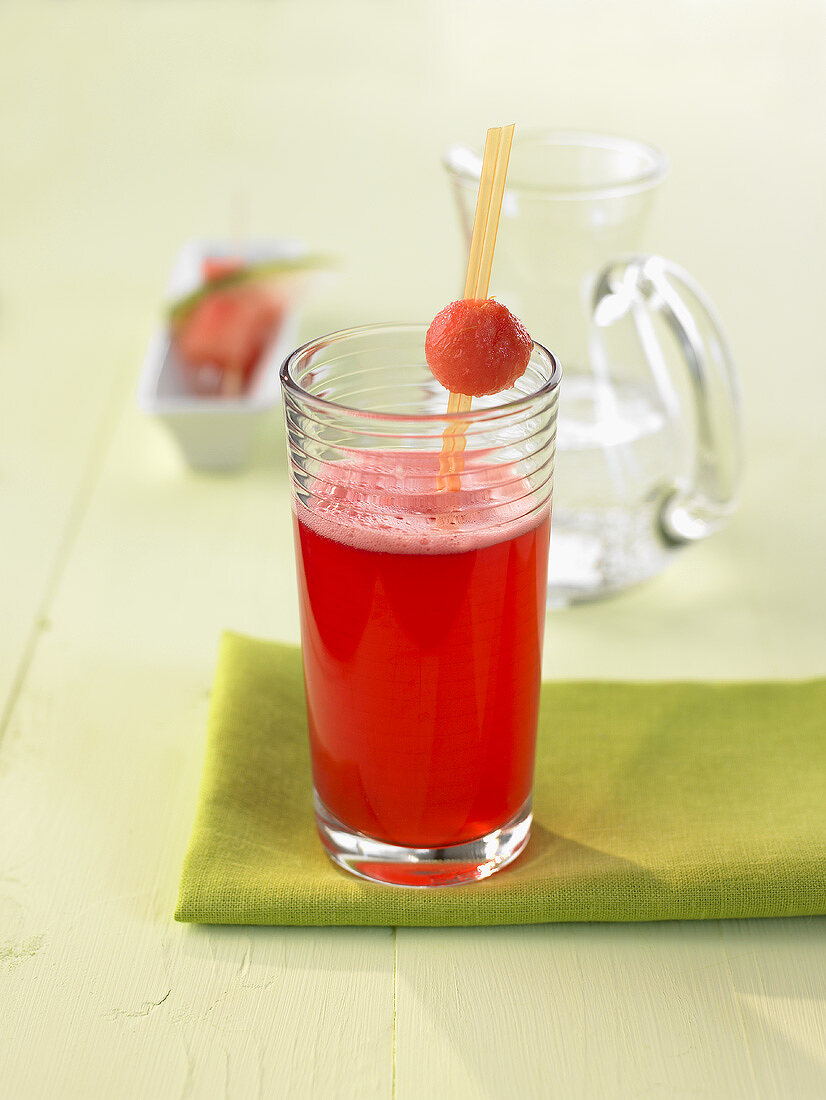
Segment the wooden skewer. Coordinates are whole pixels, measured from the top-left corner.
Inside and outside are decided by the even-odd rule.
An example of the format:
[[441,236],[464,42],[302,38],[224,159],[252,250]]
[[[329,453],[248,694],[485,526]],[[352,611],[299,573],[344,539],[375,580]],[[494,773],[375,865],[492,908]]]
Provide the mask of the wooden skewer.
[[[502,127],[491,128],[487,132],[470,248],[464,298],[469,299],[487,298],[492,268],[493,257],[515,124]],[[467,424],[463,421],[454,421],[445,428],[441,453],[438,489],[457,491],[460,487],[459,474],[462,469],[461,454],[466,446],[465,431]],[[472,398],[468,395],[450,392],[447,409],[448,413],[467,412],[471,408]]]
[[487,298],[492,268],[494,251],[498,230],[509,160],[515,125],[511,125],[502,128],[502,135],[495,167],[490,204],[476,285],[475,298],[480,299]]
[[464,294],[465,299],[474,299],[477,295],[477,286],[493,192],[495,172],[501,146],[502,128],[496,127],[487,131],[470,247]]
[[244,382],[243,371],[236,369],[224,370],[221,382],[220,393],[221,397],[230,398],[237,397],[242,393]]

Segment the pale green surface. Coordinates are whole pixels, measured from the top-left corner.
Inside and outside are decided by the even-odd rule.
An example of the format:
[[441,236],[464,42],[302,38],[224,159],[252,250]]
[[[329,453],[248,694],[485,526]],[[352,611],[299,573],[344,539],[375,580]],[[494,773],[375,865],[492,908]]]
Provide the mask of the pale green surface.
[[364,320],[429,317],[460,284],[460,241],[437,156],[445,145],[505,119],[616,130],[663,144],[673,167],[650,226],[649,243],[680,261],[706,285],[724,315],[743,376],[749,467],[742,507],[731,527],[638,592],[549,620],[545,673],[561,677],[797,677],[826,673],[824,469],[826,235],[822,115],[826,21],[822,3],[699,2],[511,4],[507,11],[525,30],[509,36],[499,3],[3,5],[0,23],[0,690],[8,707],[0,764],[0,1037],[15,1056],[0,1063],[0,1091],[11,1096],[387,1096],[742,1097],[820,1097],[826,1092],[824,923],[817,920],[666,926],[421,932],[276,930],[176,929],[170,918],[200,773],[206,705],[219,632],[228,627],[294,642],[297,625],[280,427],[242,480],[190,476],[161,430],[134,410],[134,385],[170,262],[184,236],[233,231],[241,205],[251,233],[291,233],[345,258],[344,276],[307,314],[304,333]]

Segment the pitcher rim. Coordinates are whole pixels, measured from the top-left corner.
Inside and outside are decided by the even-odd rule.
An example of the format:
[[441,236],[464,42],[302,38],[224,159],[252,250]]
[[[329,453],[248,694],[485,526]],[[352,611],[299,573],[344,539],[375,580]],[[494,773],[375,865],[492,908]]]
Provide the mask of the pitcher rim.
[[[510,175],[505,190],[537,199],[578,201],[621,196],[647,191],[661,183],[669,172],[669,163],[666,154],[658,146],[632,138],[600,131],[558,129],[541,127],[527,127],[520,130],[518,140],[535,140],[543,137],[547,144],[623,150],[633,150],[649,160],[649,167],[631,178],[613,183],[602,182],[574,187],[522,182]],[[451,176],[470,183],[478,183],[479,173],[458,163],[458,155],[474,151],[456,142],[446,150],[441,162]]]

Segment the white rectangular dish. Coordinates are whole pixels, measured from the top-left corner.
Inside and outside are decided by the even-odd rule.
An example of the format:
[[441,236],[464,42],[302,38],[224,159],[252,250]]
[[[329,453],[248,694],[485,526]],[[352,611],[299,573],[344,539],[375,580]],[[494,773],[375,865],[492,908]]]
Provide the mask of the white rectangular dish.
[[[187,391],[184,373],[178,361],[168,327],[159,328],[152,336],[140,376],[138,402],[142,410],[162,422],[175,438],[188,464],[197,470],[228,471],[239,469],[247,461],[260,421],[280,400],[279,366],[296,344],[299,313],[294,305],[287,309],[277,332],[263,354],[248,391],[236,397],[200,396]],[[204,258],[227,256],[253,262],[299,256],[307,252],[303,245],[289,240],[254,241],[243,244],[212,240],[191,240],[184,245],[175,262],[167,289],[167,300],[174,301],[202,285],[201,266]]]

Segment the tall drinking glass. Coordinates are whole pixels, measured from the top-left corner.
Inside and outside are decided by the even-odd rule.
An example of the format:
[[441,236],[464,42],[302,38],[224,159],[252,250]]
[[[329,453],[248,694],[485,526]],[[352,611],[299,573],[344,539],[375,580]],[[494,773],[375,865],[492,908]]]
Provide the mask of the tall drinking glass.
[[[561,370],[552,353],[536,344],[526,372],[511,390],[477,401],[468,413],[447,414],[445,393],[429,372],[424,355],[425,325],[375,325],[341,332],[305,344],[286,360],[281,370],[291,479],[307,710],[318,832],[331,859],[359,876],[398,885],[438,886],[484,878],[516,857],[528,840],[543,635],[557,402]],[[466,447],[452,456],[451,477],[439,466],[444,430],[461,422]]]

